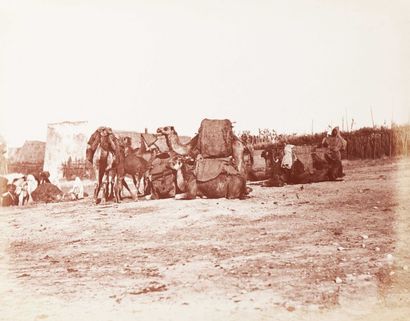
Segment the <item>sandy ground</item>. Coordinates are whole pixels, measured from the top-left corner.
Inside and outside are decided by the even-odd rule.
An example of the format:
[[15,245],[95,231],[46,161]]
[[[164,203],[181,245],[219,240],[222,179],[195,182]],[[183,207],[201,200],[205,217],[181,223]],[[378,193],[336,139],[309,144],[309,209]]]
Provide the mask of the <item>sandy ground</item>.
[[2,209],[0,213],[1,230],[0,241],[0,320],[301,320],[407,320],[410,313],[410,199],[410,159],[344,163],[347,176],[343,182],[288,186],[281,188],[263,188],[254,184],[251,198],[244,200],[167,200],[134,202],[127,200],[120,204],[92,205],[91,198],[78,202],[32,205],[25,208]]

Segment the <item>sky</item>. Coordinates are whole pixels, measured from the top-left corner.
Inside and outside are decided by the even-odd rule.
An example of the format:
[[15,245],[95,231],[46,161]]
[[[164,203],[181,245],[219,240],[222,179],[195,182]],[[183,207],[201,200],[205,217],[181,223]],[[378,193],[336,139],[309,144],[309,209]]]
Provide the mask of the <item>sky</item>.
[[149,0],[131,1],[119,0],[81,1],[55,0],[31,1],[1,0],[0,5],[0,133],[11,146],[21,146],[26,139],[46,141],[47,123],[87,120],[95,127],[104,125],[117,129],[141,131],[147,128],[152,132],[159,126],[174,125],[179,134],[192,135],[196,133],[203,118],[227,118],[235,122],[235,130],[249,130],[255,133],[261,128],[275,129],[279,133],[301,133],[322,132],[330,125],[335,126],[354,119],[353,129],[367,126],[410,122],[410,0],[301,0],[297,1],[231,0],[204,1],[194,0]]

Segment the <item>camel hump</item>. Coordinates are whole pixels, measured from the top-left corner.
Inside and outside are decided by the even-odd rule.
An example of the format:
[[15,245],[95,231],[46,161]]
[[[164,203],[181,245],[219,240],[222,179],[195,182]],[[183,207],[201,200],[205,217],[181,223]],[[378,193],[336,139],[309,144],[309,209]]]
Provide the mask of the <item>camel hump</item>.
[[204,119],[201,123],[199,131],[198,144],[200,152],[204,158],[217,158],[228,157],[232,155],[233,151],[232,145],[234,138],[231,121],[227,119],[222,120],[208,119]]

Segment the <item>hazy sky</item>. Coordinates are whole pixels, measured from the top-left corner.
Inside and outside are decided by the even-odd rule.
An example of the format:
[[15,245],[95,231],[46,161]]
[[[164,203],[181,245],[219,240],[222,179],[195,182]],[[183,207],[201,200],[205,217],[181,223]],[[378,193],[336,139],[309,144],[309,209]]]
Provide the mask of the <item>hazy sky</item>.
[[25,139],[46,139],[47,123],[68,120],[89,120],[93,126],[105,125],[118,129],[142,131],[146,126],[151,131],[162,125],[174,125],[180,134],[194,135],[203,118],[228,118],[236,122],[236,130],[273,128],[279,132],[310,132],[313,120],[314,131],[323,131],[329,124],[341,126],[342,117],[355,118],[355,128],[372,125],[370,108],[376,124],[390,123],[392,118],[399,123],[408,122],[410,107],[410,1],[345,0],[245,1],[150,0],[134,1],[109,0],[103,1],[32,1],[0,0],[0,132],[12,146],[21,145]]

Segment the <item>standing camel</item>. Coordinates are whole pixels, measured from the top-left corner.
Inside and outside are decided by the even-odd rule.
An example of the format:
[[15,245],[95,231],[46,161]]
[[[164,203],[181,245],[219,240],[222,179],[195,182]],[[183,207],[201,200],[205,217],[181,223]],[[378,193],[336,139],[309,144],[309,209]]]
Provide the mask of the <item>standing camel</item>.
[[[130,175],[138,191],[140,179],[145,175],[149,168],[152,161],[156,156],[156,150],[149,151],[150,157],[147,162],[142,156],[138,156],[133,153],[126,154],[126,149],[128,145],[129,137],[124,137],[119,139],[115,136],[110,128],[100,127],[92,134],[89,140],[86,152],[87,160],[93,164],[96,171],[97,184],[94,191],[94,199],[96,203],[101,189],[103,187],[103,196],[102,201],[105,202],[110,197],[114,197],[117,203],[121,200],[121,192],[123,185],[135,200],[139,196],[132,193],[125,180],[125,175]],[[105,176],[107,178],[107,182],[102,183]],[[110,192],[108,186],[111,187]]]
[[132,149],[131,145],[131,141],[130,137],[124,137],[120,139],[120,148],[124,148],[124,167],[125,175],[129,175],[133,180],[134,185],[138,193],[139,189],[141,180],[145,181],[144,182],[144,192],[147,192],[148,176],[147,174],[154,160],[158,154],[158,150],[154,148],[149,149],[142,140],[140,148]]
[[[113,196],[114,172],[115,161],[116,155],[118,160],[119,144],[118,140],[115,136],[110,128],[106,127],[99,127],[91,136],[88,142],[86,152],[86,159],[92,164],[95,171],[96,180],[97,180],[94,191],[94,200],[97,204],[97,201],[101,188],[103,188],[103,194],[102,201],[104,202],[111,196]],[[111,191],[109,196],[108,184],[111,186]],[[108,180],[103,183],[104,176]]]
[[[98,203],[98,198],[101,188],[103,188],[102,202],[106,202],[108,198],[115,198],[117,202],[120,198],[119,193],[123,186],[132,194],[132,193],[124,179],[125,173],[124,164],[125,156],[121,142],[114,134],[111,128],[105,127],[99,127],[91,136],[88,142],[86,153],[86,159],[92,164],[95,171],[97,180],[94,192],[94,201]],[[105,176],[106,178],[106,182],[102,183]]]

